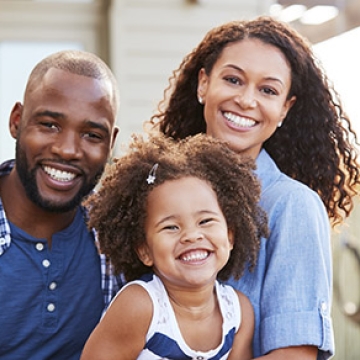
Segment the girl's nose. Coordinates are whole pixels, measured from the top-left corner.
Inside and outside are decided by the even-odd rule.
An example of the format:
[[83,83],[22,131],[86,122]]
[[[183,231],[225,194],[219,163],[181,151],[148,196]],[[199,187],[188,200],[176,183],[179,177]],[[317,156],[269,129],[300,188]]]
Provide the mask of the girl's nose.
[[202,232],[198,230],[189,230],[191,231],[186,231],[182,234],[181,238],[181,242],[194,242],[205,239],[204,238],[204,236]]

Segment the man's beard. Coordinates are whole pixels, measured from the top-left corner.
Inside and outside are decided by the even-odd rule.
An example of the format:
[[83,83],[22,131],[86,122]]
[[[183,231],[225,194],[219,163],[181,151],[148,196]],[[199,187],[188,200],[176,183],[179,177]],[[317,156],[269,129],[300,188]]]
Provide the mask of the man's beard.
[[[95,187],[103,172],[105,164],[95,175],[95,176],[89,179],[83,173],[83,184],[76,195],[66,203],[59,203],[43,198],[40,193],[36,181],[36,173],[37,167],[29,171],[29,166],[25,152],[21,147],[18,139],[16,142],[16,170],[27,195],[30,200],[39,207],[47,211],[57,213],[64,213],[73,210],[80,205],[84,197],[89,194],[94,187]],[[65,164],[67,162],[61,161]]]

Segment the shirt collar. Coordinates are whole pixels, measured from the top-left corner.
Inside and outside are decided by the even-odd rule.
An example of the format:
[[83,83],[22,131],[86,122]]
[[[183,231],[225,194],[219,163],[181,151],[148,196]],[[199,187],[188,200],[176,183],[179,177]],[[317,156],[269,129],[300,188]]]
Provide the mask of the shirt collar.
[[281,172],[274,161],[270,156],[265,149],[262,149],[259,154],[256,160],[256,166],[257,168],[255,172],[259,179],[261,183],[262,191],[263,192],[275,181],[281,176]]

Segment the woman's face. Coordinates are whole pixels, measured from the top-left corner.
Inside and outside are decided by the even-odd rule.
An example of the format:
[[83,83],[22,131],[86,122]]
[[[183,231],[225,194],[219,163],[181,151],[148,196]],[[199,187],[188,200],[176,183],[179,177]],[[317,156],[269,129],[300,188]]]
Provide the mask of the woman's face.
[[256,158],[260,151],[263,143],[274,133],[295,101],[295,97],[286,100],[291,86],[291,69],[283,53],[277,48],[256,39],[246,39],[239,42],[232,43],[226,47],[212,69],[210,75],[206,74],[204,68],[199,71],[198,94],[203,100],[204,106],[204,115],[207,127],[207,134],[226,141],[233,150]]

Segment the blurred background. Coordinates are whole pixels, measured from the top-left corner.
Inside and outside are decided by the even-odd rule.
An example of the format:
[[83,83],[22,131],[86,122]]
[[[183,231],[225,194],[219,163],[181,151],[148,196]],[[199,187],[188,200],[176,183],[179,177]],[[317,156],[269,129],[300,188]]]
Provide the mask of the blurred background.
[[[87,50],[98,54],[114,71],[120,86],[121,104],[118,124],[121,130],[116,151],[120,151],[121,144],[128,141],[133,132],[143,132],[142,123],[152,115],[168,84],[168,78],[187,53],[195,47],[209,29],[225,21],[252,18],[259,15],[271,15],[288,22],[311,41],[316,53],[341,96],[346,109],[351,118],[354,129],[360,134],[360,102],[357,97],[360,83],[360,55],[358,50],[360,42],[360,0],[158,0],[0,0],[0,161],[14,157],[15,141],[10,137],[8,129],[8,116],[15,101],[21,101],[27,78],[34,65],[41,59],[52,52],[70,48]],[[333,232],[334,278],[333,318],[335,331],[336,360],[360,360],[360,222],[360,207],[358,203],[351,218]]]

